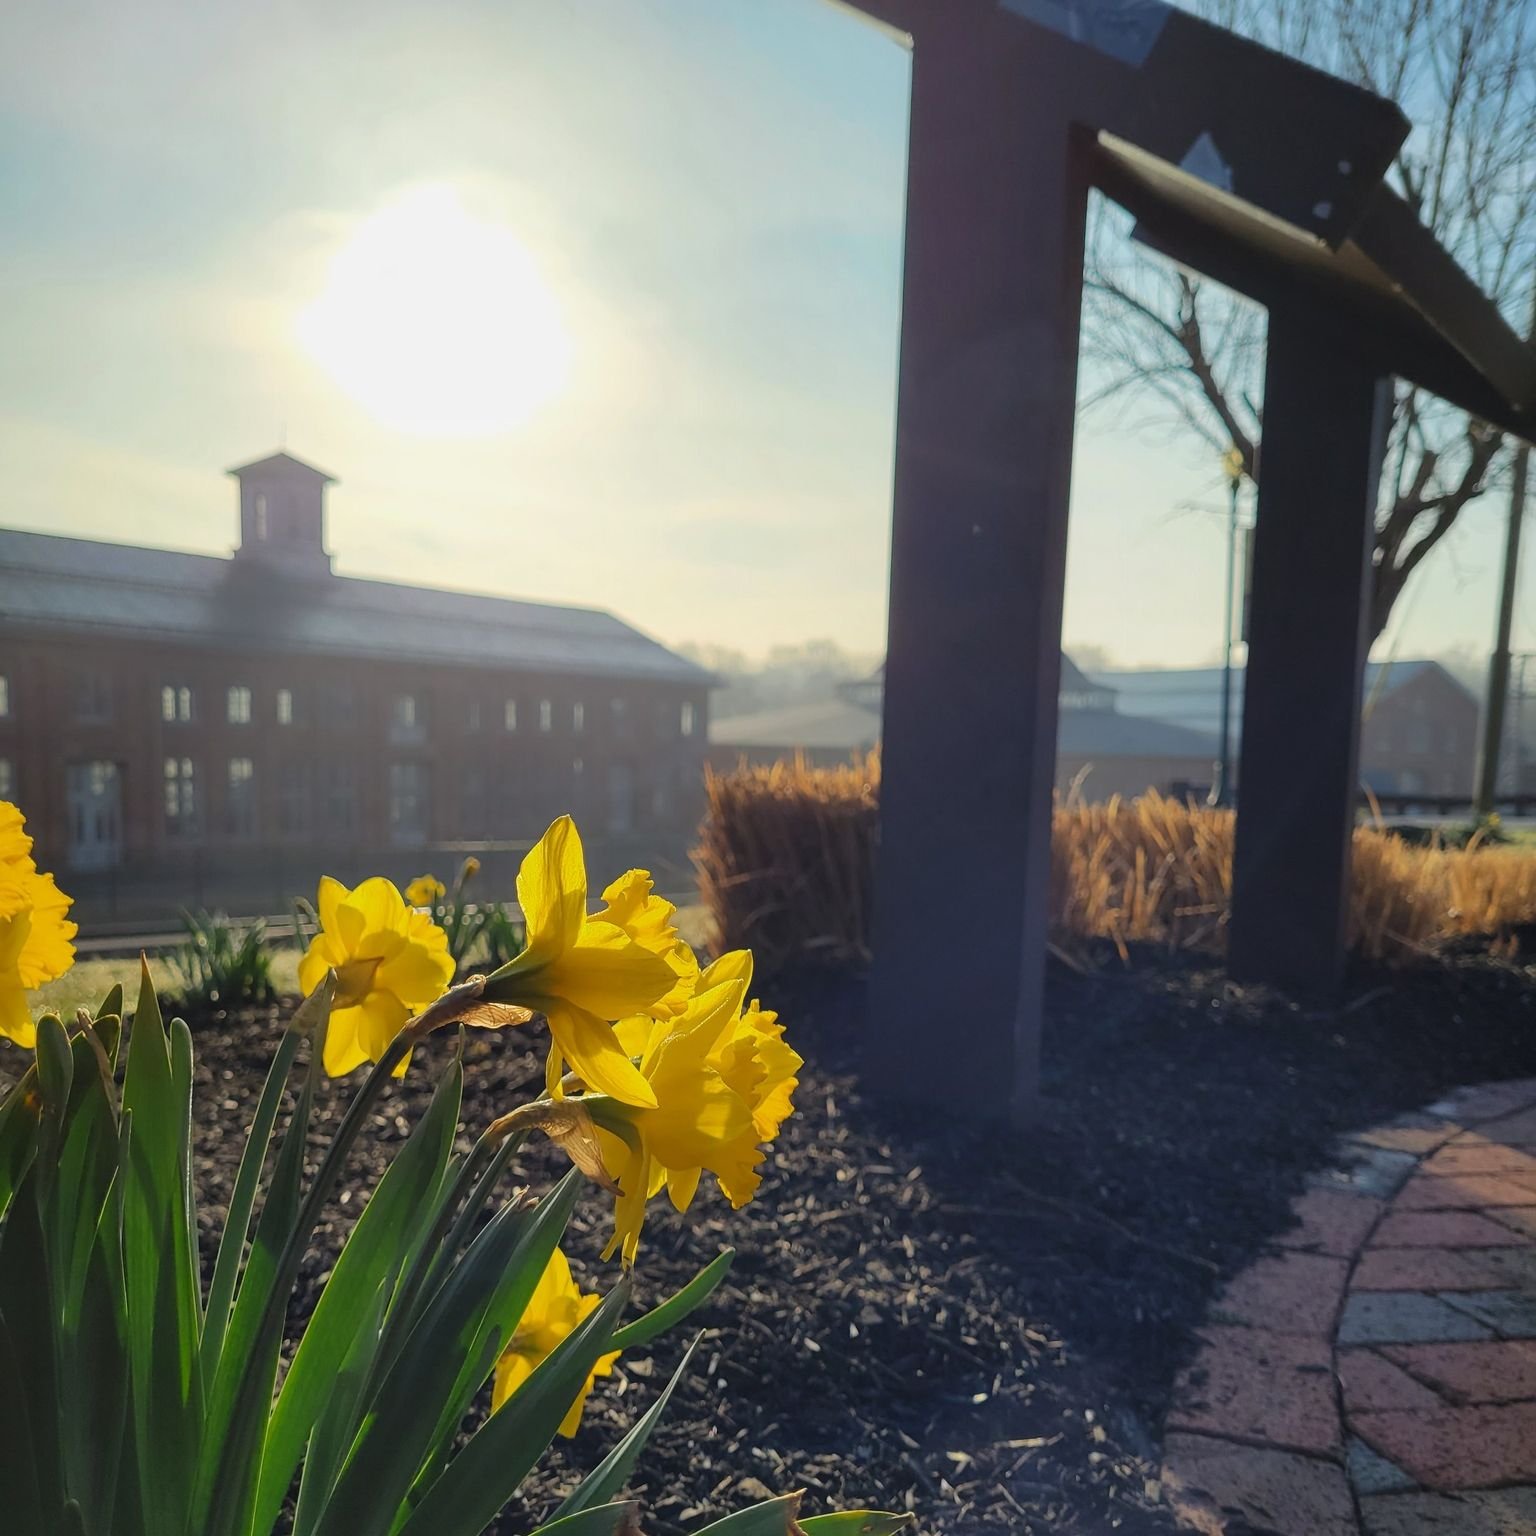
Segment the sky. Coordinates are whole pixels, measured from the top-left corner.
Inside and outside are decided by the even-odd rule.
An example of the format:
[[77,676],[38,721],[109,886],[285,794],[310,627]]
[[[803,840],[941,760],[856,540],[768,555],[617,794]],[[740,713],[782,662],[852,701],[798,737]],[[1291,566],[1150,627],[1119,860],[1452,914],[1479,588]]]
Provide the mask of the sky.
[[[329,535],[338,571],[610,608],[666,641],[727,645],[752,653],[820,637],[871,654],[884,645],[909,54],[823,0],[438,0],[338,0],[335,4],[65,0],[10,16],[0,64],[0,281],[10,301],[0,365],[0,521],[9,526],[220,553],[235,539],[235,487],[221,472],[282,446],[334,474]],[[1078,425],[1065,635],[1126,665],[1208,663],[1219,652],[1224,541],[1221,474],[1208,449],[1167,425],[1101,409]],[[1492,633],[1503,506],[1476,505],[1411,586],[1378,655],[1487,650]],[[1516,645],[1536,649],[1536,578],[1525,579]]]

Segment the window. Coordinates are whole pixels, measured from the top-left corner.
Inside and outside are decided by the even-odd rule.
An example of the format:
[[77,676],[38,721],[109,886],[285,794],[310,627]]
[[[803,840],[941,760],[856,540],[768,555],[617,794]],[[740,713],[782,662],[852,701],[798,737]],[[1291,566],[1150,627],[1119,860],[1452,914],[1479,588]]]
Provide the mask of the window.
[[578,701],[573,703],[572,710],[572,730],[578,734],[584,730],[584,704]]
[[627,701],[622,698],[615,697],[611,701],[611,721],[613,733],[617,736],[623,736],[628,734],[629,723]]
[[389,768],[389,819],[391,838],[398,843],[420,843],[426,840],[429,820],[429,771],[425,765],[413,763],[394,763]]
[[257,494],[254,499],[254,534],[257,541],[264,542],[268,540],[270,531],[267,498],[264,494]]
[[13,759],[6,757],[0,757],[0,799],[14,799],[15,787],[15,768]]
[[1408,751],[1415,754],[1425,754],[1431,750],[1432,735],[1429,722],[1424,719],[1414,719],[1409,721],[1407,747]]
[[504,706],[504,727],[506,731],[514,733],[517,729],[517,701],[513,699],[507,699]]
[[552,728],[552,702],[547,699],[541,699],[539,705],[539,728],[541,732],[549,732]]
[[8,718],[11,712],[10,708],[9,681],[8,676],[0,674],[0,718]]
[[111,678],[97,672],[84,672],[77,677],[75,690],[74,711],[76,721],[80,723],[105,723],[111,719],[112,709]]
[[696,714],[695,705],[690,701],[685,701],[681,704],[679,717],[680,733],[685,738],[693,736],[696,728]]
[[256,798],[253,761],[247,757],[236,757],[228,761],[226,801],[226,833],[232,837],[252,837],[256,830]]
[[608,831],[614,834],[628,833],[633,829],[635,821],[635,778],[633,768],[628,763],[615,762],[608,765]]
[[292,725],[295,719],[294,696],[292,690],[284,687],[277,690],[275,703],[277,724],[285,726]]
[[488,834],[487,822],[488,812],[487,778],[483,769],[477,765],[467,765],[462,770],[459,812],[460,835],[467,839],[484,839]]
[[392,741],[418,741],[423,736],[423,714],[416,696],[402,693],[393,699],[391,709],[390,733]]
[[468,702],[466,716],[466,729],[471,732],[478,732],[481,728],[481,702],[477,699],[472,699]]
[[252,703],[252,694],[249,686],[238,685],[227,688],[227,721],[232,724],[247,724],[251,723]]
[[162,687],[161,700],[162,721],[168,723],[189,723],[193,718],[193,694],[190,687],[183,685],[168,685]]
[[167,836],[174,839],[188,839],[196,836],[199,828],[195,766],[190,758],[167,757],[164,762],[164,793],[165,827]]
[[323,766],[323,830],[328,837],[337,838],[349,835],[354,831],[356,818],[356,788],[353,764],[341,761],[328,761]]
[[308,762],[300,761],[283,764],[279,777],[277,810],[279,831],[284,836],[298,836],[308,834],[311,829],[311,776]]

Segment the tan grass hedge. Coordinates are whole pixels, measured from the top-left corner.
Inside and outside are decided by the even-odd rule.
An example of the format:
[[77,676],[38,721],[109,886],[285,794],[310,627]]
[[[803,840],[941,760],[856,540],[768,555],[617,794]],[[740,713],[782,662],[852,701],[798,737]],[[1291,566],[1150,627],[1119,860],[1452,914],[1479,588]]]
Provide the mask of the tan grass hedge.
[[[811,961],[842,967],[862,965],[869,957],[872,879],[880,779],[878,754],[840,766],[819,769],[798,761],[708,776],[708,811],[695,857],[704,901],[725,947],[751,946],[767,969]],[[1107,939],[1121,948],[1138,941],[1219,953],[1223,946],[1231,890],[1233,814],[1150,793],[1138,799],[1058,803],[1054,814],[1051,883],[1051,942],[1068,955],[1086,939]],[[1382,830],[1362,827],[1355,835],[1351,911],[1351,941],[1369,957],[1402,962],[1425,954],[1448,939],[1464,935],[1499,935],[1536,919],[1536,850],[1477,845],[1466,850],[1413,846]]]

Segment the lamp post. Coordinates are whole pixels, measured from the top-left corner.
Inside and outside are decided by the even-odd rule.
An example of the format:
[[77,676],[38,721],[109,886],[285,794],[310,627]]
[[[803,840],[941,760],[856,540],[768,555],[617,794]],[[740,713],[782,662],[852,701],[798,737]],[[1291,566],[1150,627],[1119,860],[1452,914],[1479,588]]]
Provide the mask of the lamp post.
[[1241,453],[1234,444],[1222,458],[1228,486],[1228,518],[1224,605],[1223,660],[1219,752],[1208,803],[1214,806],[1229,806],[1232,801],[1232,762],[1231,739],[1233,660],[1234,591],[1238,529],[1238,499],[1243,470]]

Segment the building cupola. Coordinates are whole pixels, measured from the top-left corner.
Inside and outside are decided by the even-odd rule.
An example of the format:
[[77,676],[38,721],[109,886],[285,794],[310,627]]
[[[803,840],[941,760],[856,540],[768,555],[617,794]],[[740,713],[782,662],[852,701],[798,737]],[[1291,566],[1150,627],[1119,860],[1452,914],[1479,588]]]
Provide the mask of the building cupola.
[[240,537],[235,557],[242,566],[259,567],[297,577],[322,577],[331,573],[331,558],[325,546],[325,496],[327,487],[335,478],[283,451],[227,472],[239,482]]

